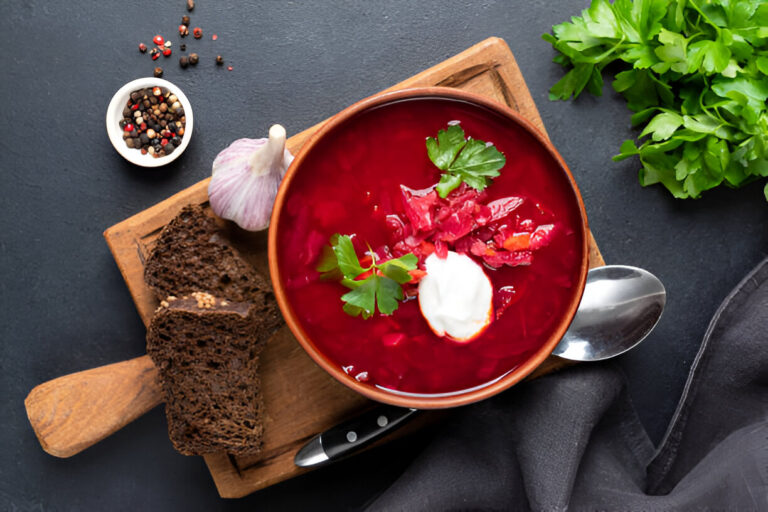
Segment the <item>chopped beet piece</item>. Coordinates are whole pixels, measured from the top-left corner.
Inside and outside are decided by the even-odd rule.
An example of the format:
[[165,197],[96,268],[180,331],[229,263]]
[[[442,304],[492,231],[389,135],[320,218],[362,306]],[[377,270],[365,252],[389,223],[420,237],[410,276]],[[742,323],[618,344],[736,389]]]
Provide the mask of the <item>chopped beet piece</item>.
[[466,236],[454,242],[454,251],[461,254],[466,254],[471,252],[471,248],[474,243],[477,239],[471,236]]
[[487,245],[486,243],[480,240],[476,239],[472,243],[470,250],[471,254],[483,258],[495,254],[495,250]]
[[479,192],[463,183],[459,187],[449,194],[445,199],[445,201],[449,206],[454,207],[459,206],[469,201],[479,202],[485,199],[486,195],[485,192]]
[[402,240],[406,235],[406,226],[402,219],[396,214],[391,214],[386,216],[385,221],[386,226],[390,231],[394,240]]
[[555,234],[556,230],[555,224],[539,225],[530,237],[530,249],[535,250],[544,247],[550,243]]
[[384,245],[379,247],[373,251],[376,258],[377,263],[382,263],[390,260],[394,258],[388,246]]
[[476,204],[472,201],[468,201],[450,214],[438,227],[439,231],[436,237],[440,240],[448,242],[452,242],[470,233],[477,227],[474,218]]
[[506,217],[510,214],[522,204],[524,200],[522,198],[513,196],[492,201],[486,205],[491,211],[491,220],[494,221],[500,220]]
[[448,245],[444,242],[440,240],[436,240],[434,245],[435,249],[435,252],[439,258],[443,259],[447,257],[448,251]]
[[431,231],[435,226],[435,209],[438,203],[438,195],[434,189],[414,190],[401,185],[403,200],[403,204],[405,212],[415,231]]
[[484,226],[489,223],[493,220],[492,215],[492,211],[488,205],[477,204],[475,215],[475,220],[476,224],[480,226]]

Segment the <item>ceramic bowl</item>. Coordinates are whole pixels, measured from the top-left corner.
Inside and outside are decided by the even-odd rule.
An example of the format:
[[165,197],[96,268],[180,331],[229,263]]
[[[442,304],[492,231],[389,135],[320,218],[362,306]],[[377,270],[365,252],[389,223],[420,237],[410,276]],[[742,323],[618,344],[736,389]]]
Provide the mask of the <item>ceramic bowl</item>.
[[[289,327],[302,347],[316,363],[342,384],[371,399],[397,406],[422,409],[454,407],[485,399],[507,389],[523,379],[545,361],[564,335],[576,312],[585,286],[588,267],[588,225],[583,203],[572,174],[549,140],[526,120],[509,108],[485,97],[459,90],[446,88],[419,88],[379,94],[361,101],[337,114],[318,130],[304,146],[289,168],[277,194],[269,230],[269,261],[271,277],[278,304]],[[581,238],[576,244],[574,264],[578,275],[571,275],[574,292],[559,316],[554,319],[552,333],[539,348],[520,364],[495,380],[463,391],[439,394],[421,394],[399,393],[361,382],[345,372],[341,366],[324,354],[302,325],[302,319],[293,308],[288,297],[286,281],[280,270],[280,251],[278,233],[296,228],[288,221],[283,222],[283,217],[290,217],[288,197],[292,186],[316,171],[307,163],[309,155],[334,140],[330,135],[361,113],[392,103],[421,98],[436,98],[465,102],[478,107],[478,111],[491,111],[491,115],[500,116],[503,123],[512,123],[530,135],[534,143],[540,145],[544,156],[569,199],[574,224]],[[368,333],[360,332],[361,343]],[[354,143],[347,137],[344,144]]]
[[[129,162],[144,167],[159,167],[174,161],[185,151],[192,137],[194,124],[192,107],[186,96],[178,86],[166,80],[152,77],[147,77],[134,80],[121,87],[112,98],[109,104],[106,115],[106,128],[109,139],[116,151]],[[118,123],[123,118],[122,112],[132,92],[140,89],[155,86],[164,87],[177,96],[184,110],[186,118],[185,130],[181,145],[169,155],[156,158],[149,154],[142,154],[140,150],[128,147],[122,137],[123,132]]]

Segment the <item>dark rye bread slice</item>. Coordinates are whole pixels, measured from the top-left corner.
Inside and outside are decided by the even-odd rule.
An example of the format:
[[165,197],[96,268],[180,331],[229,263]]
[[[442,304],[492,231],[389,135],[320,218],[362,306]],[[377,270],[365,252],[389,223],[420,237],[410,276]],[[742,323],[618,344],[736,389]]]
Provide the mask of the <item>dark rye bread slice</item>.
[[263,407],[258,370],[258,353],[275,329],[275,324],[266,322],[255,305],[222,300],[205,293],[194,293],[191,297],[173,298],[162,302],[151,322],[147,336],[147,351],[159,370],[166,403],[165,407],[170,438],[176,450],[185,455],[199,455],[225,451],[232,454],[255,454],[260,451],[263,433]]
[[200,205],[188,205],[163,229],[145,265],[144,280],[153,290],[160,301],[171,295],[178,296],[200,291],[233,301],[254,303],[257,307],[268,306],[270,310],[267,314],[279,315],[270,283],[257,272],[242,257],[221,235],[213,218],[207,215]]

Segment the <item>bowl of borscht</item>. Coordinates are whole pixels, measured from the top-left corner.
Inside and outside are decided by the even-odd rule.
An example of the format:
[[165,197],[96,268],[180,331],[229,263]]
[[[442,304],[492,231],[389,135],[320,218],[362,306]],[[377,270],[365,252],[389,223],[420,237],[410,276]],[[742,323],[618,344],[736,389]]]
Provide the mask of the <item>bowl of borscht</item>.
[[438,408],[457,406],[487,398],[521,381],[549,356],[573,319],[584,289],[588,267],[588,226],[582,199],[568,167],[546,137],[512,109],[479,95],[449,88],[418,88],[379,94],[361,101],[332,117],[301,149],[279,187],[269,230],[270,272],[279,306],[293,334],[312,359],[341,383],[374,400],[403,407]]

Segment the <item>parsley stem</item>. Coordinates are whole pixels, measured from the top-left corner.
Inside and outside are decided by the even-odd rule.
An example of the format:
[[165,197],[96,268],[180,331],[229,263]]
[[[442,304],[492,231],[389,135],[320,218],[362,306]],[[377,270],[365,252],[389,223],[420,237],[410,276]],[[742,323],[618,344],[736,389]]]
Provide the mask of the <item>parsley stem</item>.
[[688,2],[699,14],[704,20],[714,28],[719,36],[721,32],[721,28],[712,21],[709,18],[696,4],[693,0],[688,0]]

